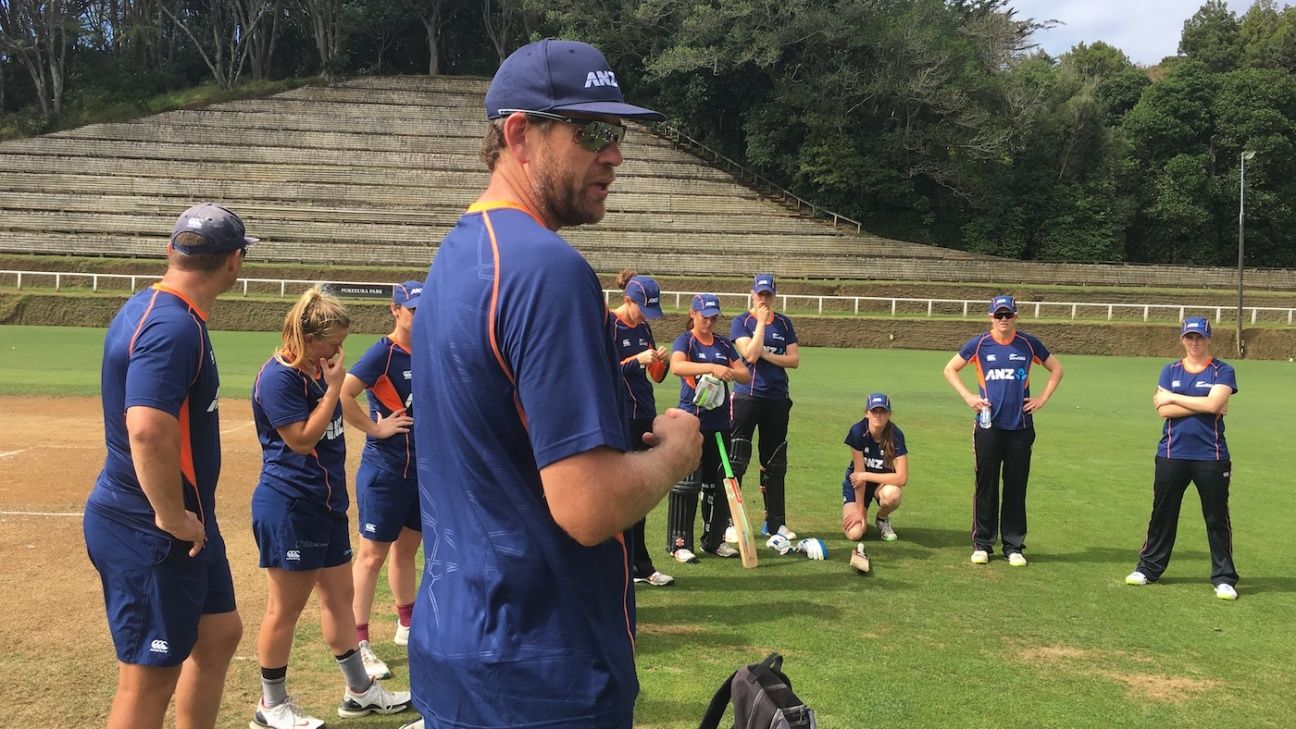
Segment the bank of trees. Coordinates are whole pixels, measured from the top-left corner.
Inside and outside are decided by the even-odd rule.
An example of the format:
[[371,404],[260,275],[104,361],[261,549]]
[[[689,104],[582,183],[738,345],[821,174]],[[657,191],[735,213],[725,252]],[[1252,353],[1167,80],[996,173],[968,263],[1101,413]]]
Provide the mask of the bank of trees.
[[1260,0],[1239,16],[1218,0],[1209,0],[1185,22],[1178,54],[1151,68],[1135,66],[1121,50],[1097,41],[1053,58],[1036,49],[1032,39],[1041,22],[1019,16],[1006,0],[431,0],[0,0],[0,109],[27,107],[48,120],[59,115],[59,94],[128,93],[208,80],[221,84],[283,76],[445,72],[490,75],[501,57],[530,38],[552,35],[588,40],[603,49],[633,97],[663,109],[685,131],[812,200],[861,220],[875,232],[960,248],[1027,259],[1228,264],[1235,262],[1239,155],[1246,149],[1258,153],[1247,165],[1248,264],[1296,267],[1292,175],[1296,151],[1296,10]]

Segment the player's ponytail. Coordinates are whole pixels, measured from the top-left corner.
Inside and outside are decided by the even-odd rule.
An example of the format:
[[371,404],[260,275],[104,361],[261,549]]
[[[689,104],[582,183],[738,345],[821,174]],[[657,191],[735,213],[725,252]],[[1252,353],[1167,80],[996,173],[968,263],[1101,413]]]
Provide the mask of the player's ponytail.
[[336,297],[316,287],[305,290],[285,317],[282,332],[282,345],[276,355],[284,365],[301,370],[305,362],[306,346],[306,337],[325,338],[340,329],[349,329],[351,321],[345,307]]
[[615,281],[616,287],[624,291],[633,277],[637,275],[637,271],[633,269],[625,269],[620,272]]
[[896,456],[895,437],[895,425],[889,418],[888,421],[881,431],[879,442],[883,455],[884,467],[888,469],[893,469]]

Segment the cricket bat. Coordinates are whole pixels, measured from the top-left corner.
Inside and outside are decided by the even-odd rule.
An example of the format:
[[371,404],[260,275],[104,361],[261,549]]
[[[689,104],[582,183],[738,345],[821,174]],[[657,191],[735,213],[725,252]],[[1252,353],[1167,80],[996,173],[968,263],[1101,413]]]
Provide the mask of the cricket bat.
[[718,431],[715,435],[725,472],[724,489],[728,502],[730,514],[738,539],[738,545],[743,568],[755,568],[759,563],[751,525],[748,519],[740,486],[733,474],[722,433]]

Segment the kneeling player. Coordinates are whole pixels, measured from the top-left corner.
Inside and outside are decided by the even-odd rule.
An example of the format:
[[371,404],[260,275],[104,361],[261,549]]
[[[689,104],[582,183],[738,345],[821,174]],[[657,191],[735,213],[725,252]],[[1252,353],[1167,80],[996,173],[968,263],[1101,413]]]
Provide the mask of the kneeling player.
[[[846,469],[842,484],[843,504],[843,532],[852,541],[862,541],[867,528],[868,506],[875,499],[878,505],[875,524],[883,541],[895,541],[898,537],[890,522],[890,515],[900,506],[908,475],[907,450],[903,432],[891,421],[891,402],[885,394],[875,393],[868,396],[866,417],[851,427],[844,441],[851,449],[852,460]],[[862,544],[856,550],[862,552]]]

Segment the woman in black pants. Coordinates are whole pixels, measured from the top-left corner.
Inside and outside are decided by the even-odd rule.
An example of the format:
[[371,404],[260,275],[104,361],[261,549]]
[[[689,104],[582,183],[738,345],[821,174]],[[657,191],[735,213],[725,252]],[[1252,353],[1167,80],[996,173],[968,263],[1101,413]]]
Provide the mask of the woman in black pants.
[[1224,418],[1230,396],[1238,390],[1233,367],[1210,355],[1211,325],[1204,317],[1189,317],[1181,324],[1181,340],[1186,356],[1163,367],[1153,401],[1159,415],[1165,420],[1155,466],[1153,506],[1147,534],[1136,570],[1126,577],[1126,584],[1141,586],[1159,579],[1169,563],[1175,539],[1181,504],[1190,481],[1197,486],[1208,536],[1216,598],[1235,601],[1238,577],[1232,557],[1232,536],[1228,505],[1231,462],[1224,434]]

